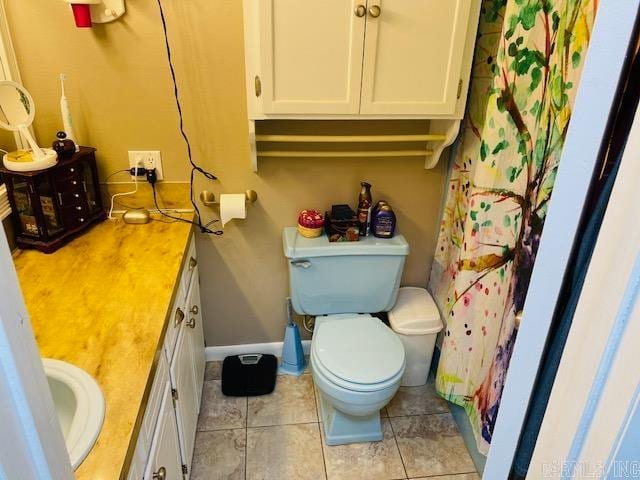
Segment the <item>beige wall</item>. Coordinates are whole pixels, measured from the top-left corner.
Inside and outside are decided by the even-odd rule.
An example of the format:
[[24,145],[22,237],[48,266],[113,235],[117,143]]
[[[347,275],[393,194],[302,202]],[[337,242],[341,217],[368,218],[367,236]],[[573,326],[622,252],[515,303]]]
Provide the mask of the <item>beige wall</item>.
[[[433,255],[445,175],[444,161],[434,170],[424,171],[422,159],[261,159],[258,174],[251,171],[248,155],[246,111],[244,97],[242,18],[241,0],[164,0],[189,134],[197,161],[220,177],[218,182],[210,184],[200,178],[197,191],[204,187],[218,192],[239,192],[251,187],[259,193],[259,201],[250,208],[247,221],[230,224],[223,237],[198,237],[198,250],[207,343],[211,345],[276,341],[282,338],[284,322],[284,299],[288,290],[286,264],[282,256],[281,228],[295,224],[297,212],[303,208],[327,208],[333,203],[355,203],[361,179],[371,181],[375,197],[385,197],[397,210],[399,226],[411,245],[411,253],[405,268],[404,284],[425,285]],[[68,92],[80,142],[97,147],[101,175],[126,167],[126,151],[136,149],[161,149],[166,180],[186,181],[189,171],[178,129],[156,0],[127,0],[127,16],[112,24],[88,30],[75,29],[68,7],[61,1],[41,2],[18,0],[5,0],[23,80],[37,103],[35,131],[42,145],[49,143],[60,126],[58,107],[59,94],[57,76],[61,72],[68,74]]]

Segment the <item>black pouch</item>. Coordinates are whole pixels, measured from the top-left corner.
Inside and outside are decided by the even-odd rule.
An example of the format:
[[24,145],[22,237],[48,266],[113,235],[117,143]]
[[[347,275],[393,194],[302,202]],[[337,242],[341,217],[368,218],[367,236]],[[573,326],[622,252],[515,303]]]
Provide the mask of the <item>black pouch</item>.
[[229,356],[224,359],[222,369],[222,380],[221,385],[223,394],[227,396],[257,396],[272,393],[275,387],[277,371],[277,360],[276,356],[269,354],[245,354],[241,355]]

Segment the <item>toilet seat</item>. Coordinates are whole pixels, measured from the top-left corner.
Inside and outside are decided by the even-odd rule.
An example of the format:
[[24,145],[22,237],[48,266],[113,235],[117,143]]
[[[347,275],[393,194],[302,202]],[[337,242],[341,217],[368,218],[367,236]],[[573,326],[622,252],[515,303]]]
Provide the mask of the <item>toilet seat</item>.
[[358,392],[370,392],[384,389],[397,383],[404,370],[405,362],[405,354],[403,345],[394,332],[377,319],[368,315],[337,315],[335,318],[325,317],[316,325],[311,352],[314,362],[314,373],[321,375],[328,381],[343,388]]

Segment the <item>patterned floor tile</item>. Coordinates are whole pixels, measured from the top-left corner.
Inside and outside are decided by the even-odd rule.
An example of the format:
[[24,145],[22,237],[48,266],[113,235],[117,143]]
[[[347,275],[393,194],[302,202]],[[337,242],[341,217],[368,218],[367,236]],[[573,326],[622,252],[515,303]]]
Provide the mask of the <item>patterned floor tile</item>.
[[313,383],[310,375],[303,375],[299,377],[285,376],[278,376],[275,390],[272,394],[253,397],[248,398],[248,427],[318,422],[318,418],[316,414]]
[[221,386],[221,381],[217,380],[211,381],[205,381],[202,396],[202,403],[197,427],[198,431],[207,431],[227,429],[246,428],[247,397],[230,397],[222,395]]
[[401,387],[396,394],[387,407],[388,413],[390,417],[394,417],[412,415],[417,415],[449,412],[449,408],[447,402],[436,393],[434,383],[430,382],[423,386],[413,387]]
[[197,432],[193,457],[191,480],[245,480],[245,463],[246,429],[236,429],[234,430],[226,430],[203,432]]
[[407,473],[410,478],[425,476],[446,475],[475,472],[475,468],[466,448],[462,437],[450,413],[404,417],[394,417],[390,419]]
[[333,446],[328,446],[323,441],[323,448],[328,480],[382,480],[405,479],[405,472],[396,442],[388,419],[382,419],[384,437],[382,441]]
[[321,480],[326,479],[321,444],[319,424],[304,424],[249,428],[247,434],[247,455],[246,480]]
[[221,380],[222,368],[222,362],[218,361],[206,362],[205,373],[204,377],[205,381],[214,380]]

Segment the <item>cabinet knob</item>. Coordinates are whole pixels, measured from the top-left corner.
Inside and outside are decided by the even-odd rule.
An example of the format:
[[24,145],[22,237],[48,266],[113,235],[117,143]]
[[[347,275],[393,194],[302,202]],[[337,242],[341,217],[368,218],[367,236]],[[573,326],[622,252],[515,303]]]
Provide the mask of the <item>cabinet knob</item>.
[[193,305],[191,308],[190,312],[195,315],[197,315],[199,313],[199,309],[198,305]]
[[197,265],[197,261],[194,257],[190,257],[189,264],[189,270],[193,270]]
[[186,325],[190,328],[194,329],[196,325],[196,321],[195,318],[191,317],[186,323]]
[[371,17],[375,18],[379,17],[381,13],[381,9],[378,5],[374,5],[369,8],[369,13]]
[[81,217],[79,219],[78,217],[78,221],[81,223],[84,223],[85,221],[85,219]]
[[157,470],[159,471],[153,473],[153,480],[166,480],[166,471],[165,467],[161,467]]
[[184,312],[179,308],[177,308],[176,313],[174,319],[174,326],[176,327],[184,320],[185,316]]
[[354,13],[356,17],[363,17],[366,13],[366,8],[364,5],[360,4],[355,7]]

